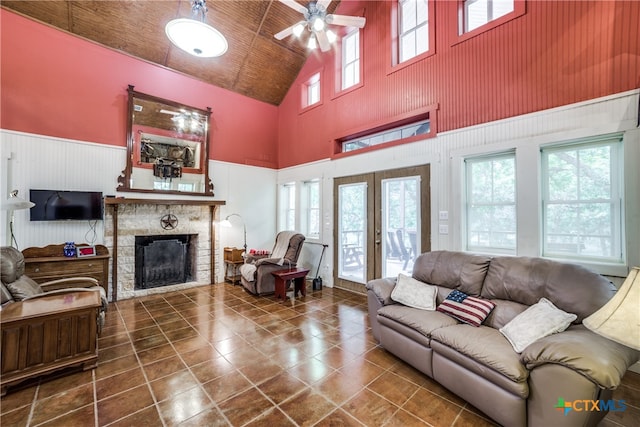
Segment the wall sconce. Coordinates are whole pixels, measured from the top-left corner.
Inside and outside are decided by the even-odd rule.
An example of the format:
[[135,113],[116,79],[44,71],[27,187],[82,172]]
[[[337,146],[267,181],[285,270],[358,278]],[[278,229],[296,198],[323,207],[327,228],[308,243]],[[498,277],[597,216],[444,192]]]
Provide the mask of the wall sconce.
[[2,203],[1,209],[7,211],[10,218],[9,222],[9,226],[8,245],[13,246],[15,242],[15,248],[19,250],[17,241],[15,237],[13,225],[14,225],[14,210],[19,210],[28,209],[36,205],[32,202],[24,199],[18,196],[18,190],[14,190],[9,193],[9,197]]
[[234,227],[229,219],[232,217],[237,216],[242,221],[244,236],[244,251],[245,257],[247,254],[247,240],[246,236],[247,234],[246,229],[246,225],[243,219],[240,215],[236,213],[232,213],[232,214],[226,216],[226,218],[222,221],[220,222],[221,226],[229,228]]

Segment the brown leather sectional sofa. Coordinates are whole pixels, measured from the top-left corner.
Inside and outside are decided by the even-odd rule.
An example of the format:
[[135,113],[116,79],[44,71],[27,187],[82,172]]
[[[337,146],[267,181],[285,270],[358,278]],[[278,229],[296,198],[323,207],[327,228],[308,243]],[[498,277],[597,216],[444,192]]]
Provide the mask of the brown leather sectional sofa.
[[[367,283],[369,314],[374,336],[384,348],[438,382],[476,407],[503,426],[595,426],[611,410],[624,410],[624,402],[612,400],[611,395],[630,365],[638,361],[638,352],[597,335],[584,327],[580,322],[607,302],[615,292],[615,287],[603,277],[579,266],[538,258],[514,257],[487,257],[458,252],[436,251],[420,255],[414,265],[413,278],[438,287],[436,301],[439,306],[453,289],[489,300],[496,305],[480,327],[462,323],[442,312],[424,310],[397,303],[391,297],[397,278],[376,279]],[[499,329],[544,297],[560,309],[578,316],[566,330],[539,339],[517,353]]]

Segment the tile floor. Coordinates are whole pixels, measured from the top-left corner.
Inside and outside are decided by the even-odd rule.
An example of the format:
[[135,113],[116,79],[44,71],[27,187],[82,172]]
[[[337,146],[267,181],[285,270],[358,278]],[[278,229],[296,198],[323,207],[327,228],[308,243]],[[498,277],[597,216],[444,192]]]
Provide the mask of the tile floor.
[[[365,296],[328,288],[308,294],[305,298],[281,303],[270,297],[254,297],[227,283],[135,299],[110,304],[106,326],[99,340],[99,366],[93,371],[73,373],[16,387],[0,400],[1,426],[271,426],[319,425],[324,426],[484,426],[493,424],[474,408],[376,345],[370,333]],[[623,413],[610,413],[602,424],[607,427],[640,425],[640,375],[628,375],[614,397],[627,400],[628,410]]]

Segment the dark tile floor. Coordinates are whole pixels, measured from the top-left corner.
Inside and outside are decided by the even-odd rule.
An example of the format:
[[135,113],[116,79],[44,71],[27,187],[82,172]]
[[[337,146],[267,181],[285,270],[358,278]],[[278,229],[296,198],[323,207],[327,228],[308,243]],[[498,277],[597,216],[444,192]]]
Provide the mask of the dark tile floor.
[[[280,303],[269,297],[254,297],[226,283],[187,290],[118,302],[110,305],[105,328],[99,341],[99,366],[93,371],[73,373],[16,387],[0,400],[2,426],[270,426],[318,425],[323,426],[474,426],[493,425],[481,413],[437,384],[377,346],[370,333],[365,296],[328,288],[308,294],[306,298]],[[625,399],[629,407],[624,413],[610,414],[602,424],[608,427],[640,425],[640,375],[627,375],[613,398]]]

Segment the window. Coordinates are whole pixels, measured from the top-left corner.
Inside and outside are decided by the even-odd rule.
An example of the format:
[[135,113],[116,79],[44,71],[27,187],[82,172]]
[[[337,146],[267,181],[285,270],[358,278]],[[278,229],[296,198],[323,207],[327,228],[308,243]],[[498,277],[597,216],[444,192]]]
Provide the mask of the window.
[[430,134],[430,122],[428,119],[388,129],[356,138],[351,138],[342,142],[342,152],[349,152],[385,143],[396,141],[418,135]]
[[463,33],[469,32],[514,11],[514,0],[465,0],[463,13],[464,17],[464,22]]
[[303,183],[303,192],[302,196],[303,200],[303,211],[304,211],[302,228],[306,237],[312,239],[320,239],[320,180],[311,180]]
[[306,97],[307,101],[306,106],[310,106],[320,102],[320,73],[318,73],[313,75],[306,85]]
[[506,253],[516,253],[516,196],[515,153],[511,152],[503,154],[484,157],[465,159],[466,185],[466,243],[467,249],[483,252]]
[[573,144],[542,148],[542,158],[543,256],[578,258],[609,262],[623,262],[622,221],[622,155],[621,141],[618,137],[608,140],[578,144]]
[[342,80],[341,89],[346,89],[360,83],[360,30],[356,30],[343,37],[342,42]]
[[398,27],[399,53],[398,62],[405,62],[429,50],[428,4],[427,0],[399,0],[398,3]]
[[285,230],[296,230],[296,199],[295,195],[296,191],[295,183],[288,183],[281,186],[280,195],[280,218],[279,225],[280,231]]

